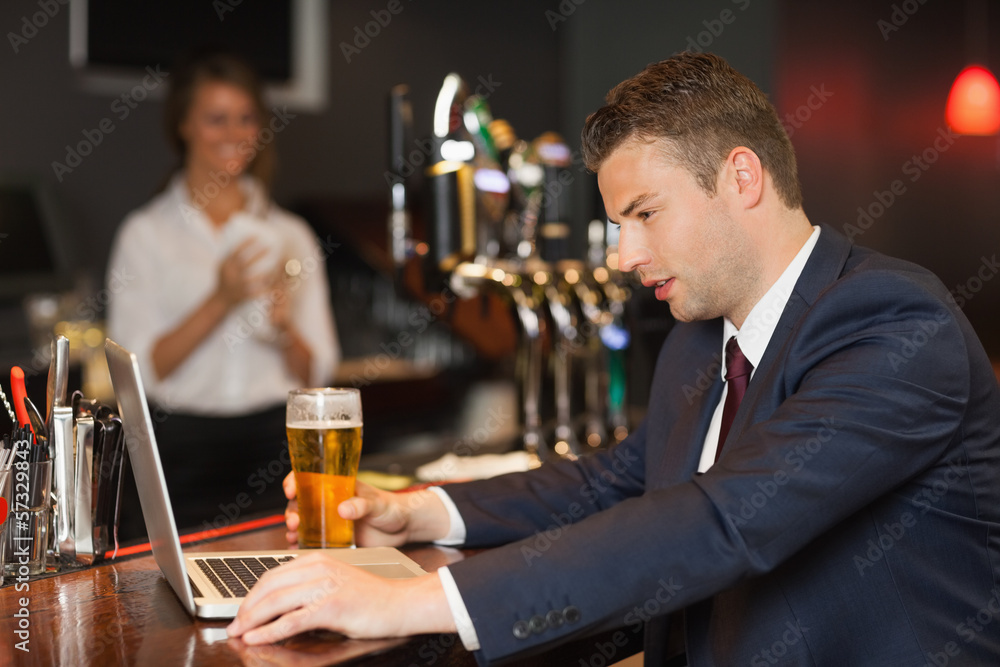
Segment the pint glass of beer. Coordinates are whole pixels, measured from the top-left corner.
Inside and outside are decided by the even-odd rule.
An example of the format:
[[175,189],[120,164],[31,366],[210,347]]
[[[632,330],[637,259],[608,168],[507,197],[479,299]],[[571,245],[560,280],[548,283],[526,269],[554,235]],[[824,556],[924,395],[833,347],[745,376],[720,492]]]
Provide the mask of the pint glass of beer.
[[362,409],[359,389],[349,388],[312,388],[290,391],[287,402],[286,427],[291,461],[297,488],[297,499],[300,522],[298,529],[298,544],[304,548],[354,547],[353,521],[341,519],[336,509],[340,503],[354,495],[362,443]]

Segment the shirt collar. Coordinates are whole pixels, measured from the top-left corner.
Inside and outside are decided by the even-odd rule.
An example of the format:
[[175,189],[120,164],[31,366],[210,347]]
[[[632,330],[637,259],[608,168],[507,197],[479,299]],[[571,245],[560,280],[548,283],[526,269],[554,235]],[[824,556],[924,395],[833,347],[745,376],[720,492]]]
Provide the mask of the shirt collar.
[[[173,177],[168,187],[176,199],[177,204],[181,209],[182,216],[188,223],[197,220],[205,230],[210,232],[213,228],[207,217],[192,199],[186,180],[186,174],[185,170],[180,170]],[[248,174],[243,174],[239,177],[239,185],[246,198],[244,212],[254,217],[266,217],[269,204],[268,196],[262,185],[255,178]]]
[[813,225],[813,231],[802,247],[778,279],[752,309],[746,319],[742,328],[738,330],[728,318],[724,319],[723,341],[723,365],[722,372],[724,377],[726,371],[724,350],[726,342],[735,334],[741,350],[754,369],[758,367],[782,313],[794,289],[795,285],[819,238],[820,227]]

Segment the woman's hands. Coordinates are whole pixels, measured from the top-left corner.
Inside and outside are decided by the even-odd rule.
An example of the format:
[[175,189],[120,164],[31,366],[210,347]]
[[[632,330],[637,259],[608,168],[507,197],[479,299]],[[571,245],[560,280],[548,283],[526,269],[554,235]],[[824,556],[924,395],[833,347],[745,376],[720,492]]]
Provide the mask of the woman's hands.
[[255,238],[247,238],[223,259],[219,267],[216,294],[230,309],[248,298],[260,296],[275,285],[277,275],[260,270],[259,263],[270,251]]
[[165,379],[180,366],[225,319],[233,308],[246,299],[258,296],[266,291],[273,280],[267,272],[261,272],[257,265],[268,251],[258,240],[251,238],[238,245],[219,265],[217,289],[176,327],[159,338],[154,344],[152,351],[153,366],[159,379]]

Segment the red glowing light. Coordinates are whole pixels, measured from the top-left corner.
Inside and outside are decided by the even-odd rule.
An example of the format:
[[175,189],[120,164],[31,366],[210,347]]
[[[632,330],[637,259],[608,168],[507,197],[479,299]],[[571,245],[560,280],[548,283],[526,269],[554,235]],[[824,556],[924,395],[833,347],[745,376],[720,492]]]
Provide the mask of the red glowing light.
[[969,65],[957,76],[948,98],[946,110],[946,119],[949,126],[957,133],[971,135],[992,135],[1000,131],[1000,86],[991,72],[984,67],[977,65]]

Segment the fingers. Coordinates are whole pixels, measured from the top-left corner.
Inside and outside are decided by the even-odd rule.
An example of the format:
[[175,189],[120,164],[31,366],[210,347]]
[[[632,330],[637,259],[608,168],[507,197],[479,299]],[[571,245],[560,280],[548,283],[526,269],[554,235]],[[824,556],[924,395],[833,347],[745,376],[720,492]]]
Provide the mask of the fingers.
[[[284,613],[279,617],[270,622],[250,630],[242,635],[243,641],[250,645],[273,643],[306,631],[323,627],[314,610],[305,605]],[[294,604],[301,593],[298,589],[282,597]]]
[[285,512],[285,521],[287,530],[286,535],[286,540],[291,544],[297,545],[298,542],[297,531],[300,521],[300,517],[297,510],[297,490],[294,473],[294,471],[288,473],[283,480],[282,484],[285,495],[289,500]]
[[244,642],[251,645],[277,642],[305,631],[323,627],[322,620],[316,612],[318,607],[316,603],[320,599],[314,586],[306,583],[295,586],[289,586],[274,592],[258,605],[248,614],[244,615],[242,610],[248,603],[243,603],[238,618],[239,626],[235,620],[227,630],[231,636],[241,637]]
[[317,554],[310,554],[305,556],[301,556],[281,566],[262,575],[243,601],[236,617],[228,629],[230,636],[239,636],[249,628],[257,627],[275,616],[300,606],[296,601],[301,596],[300,585],[316,559]]
[[356,489],[357,496],[341,504],[338,510],[342,517],[355,520],[355,533],[358,544],[365,546],[396,546],[406,543],[411,516],[408,507],[401,502],[398,494],[382,491],[358,481]]
[[227,631],[230,637],[238,637],[249,646],[279,641],[308,630],[322,628],[336,631],[353,638],[394,637],[432,632],[455,632],[455,626],[440,578],[433,573],[410,579],[386,579],[334,559],[329,554],[315,553],[300,557],[264,574],[247,596]]
[[[407,541],[406,531],[409,521],[409,511],[398,500],[396,495],[379,490],[362,482],[356,482],[356,496],[342,502],[337,509],[338,514],[345,519],[355,521],[355,533],[358,546],[399,546]],[[291,499],[285,510],[286,540],[291,544],[298,544],[297,531],[300,521],[295,495],[294,475],[290,473],[283,481],[283,486],[286,496]]]
[[268,247],[263,244],[255,237],[250,237],[236,246],[229,256],[237,259],[243,268],[249,268],[255,263],[264,258],[269,251]]
[[321,554],[311,554],[299,558],[266,573],[251,590],[240,607],[237,617],[227,629],[230,637],[240,637],[248,644],[271,643],[308,630],[324,627],[336,628],[337,596],[349,582],[348,576],[365,577],[363,573]]
[[370,515],[377,515],[385,510],[385,503],[381,498],[377,489],[357,480],[355,490],[355,496],[340,503],[338,507],[338,513],[342,518],[350,520],[358,520]]
[[291,544],[298,544],[298,539],[297,529],[300,523],[300,517],[297,511],[296,503],[292,501],[285,510],[286,536],[286,540]]
[[269,248],[259,243],[256,238],[249,238],[238,245],[223,259],[223,267],[231,272],[231,276],[245,281],[251,273],[252,266],[266,256]]
[[373,513],[372,503],[365,498],[354,497],[339,503],[337,510],[340,517],[349,520],[360,520]]
[[221,292],[229,303],[235,304],[245,299],[258,296],[267,291],[274,283],[272,271],[263,273],[254,267],[269,254],[270,249],[256,238],[251,237],[238,244],[223,260],[219,269],[219,279]]

